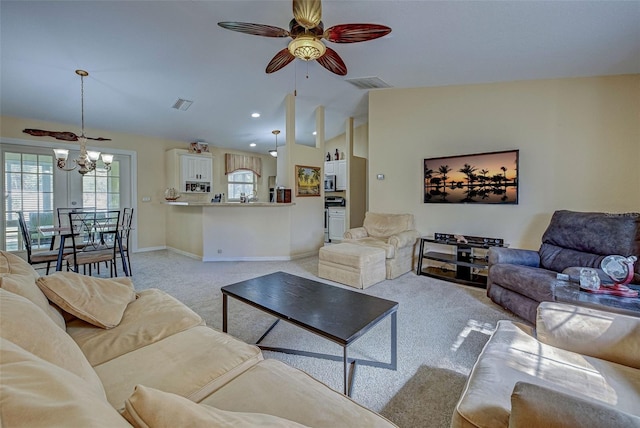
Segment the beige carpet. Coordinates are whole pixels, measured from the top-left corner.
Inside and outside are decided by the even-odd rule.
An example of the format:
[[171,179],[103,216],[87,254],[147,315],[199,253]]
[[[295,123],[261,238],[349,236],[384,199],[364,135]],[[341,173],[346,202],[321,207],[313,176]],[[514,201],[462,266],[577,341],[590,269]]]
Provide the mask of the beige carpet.
[[[491,302],[483,290],[420,276],[412,272],[393,280],[386,280],[367,289],[364,293],[399,302],[398,319],[398,371],[359,365],[356,374],[352,398],[361,404],[382,414],[401,427],[448,427],[453,410],[463,388],[467,375],[499,319],[518,319]],[[222,297],[219,287],[277,271],[281,271],[355,290],[317,277],[317,256],[286,262],[216,262],[204,263],[167,251],[133,254],[133,279],[137,289],[161,288],[182,301],[202,316],[210,327],[222,329]],[[282,321],[262,343],[268,345],[342,355],[342,347]],[[229,333],[248,342],[255,342],[273,322],[274,318],[230,298],[229,309]],[[307,372],[336,390],[342,391],[342,362],[269,352],[265,352],[265,358],[275,358]],[[349,355],[389,362],[390,321],[386,319],[349,348]]]

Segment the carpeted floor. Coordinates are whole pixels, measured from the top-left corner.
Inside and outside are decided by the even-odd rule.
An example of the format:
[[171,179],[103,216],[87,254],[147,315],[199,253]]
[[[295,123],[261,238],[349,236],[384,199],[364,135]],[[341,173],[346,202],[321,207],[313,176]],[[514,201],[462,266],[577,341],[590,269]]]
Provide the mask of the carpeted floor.
[[[393,280],[387,280],[366,289],[364,293],[399,302],[398,319],[398,371],[359,365],[355,379],[352,398],[359,403],[383,415],[401,427],[448,427],[453,410],[472,366],[499,319],[518,319],[491,302],[483,290],[416,275],[411,272]],[[219,287],[277,271],[282,271],[355,290],[317,277],[317,256],[286,262],[216,262],[204,263],[167,251],[133,254],[133,280],[137,289],[160,288],[182,301],[203,317],[210,327],[222,329],[222,296]],[[341,347],[287,323],[280,323],[262,343],[268,345],[342,355]],[[255,342],[274,321],[272,317],[230,298],[229,303],[229,333],[248,342]],[[342,391],[342,362],[269,352],[264,352],[265,358],[275,358],[307,372],[336,390]],[[390,322],[386,319],[349,348],[349,355],[389,362]]]

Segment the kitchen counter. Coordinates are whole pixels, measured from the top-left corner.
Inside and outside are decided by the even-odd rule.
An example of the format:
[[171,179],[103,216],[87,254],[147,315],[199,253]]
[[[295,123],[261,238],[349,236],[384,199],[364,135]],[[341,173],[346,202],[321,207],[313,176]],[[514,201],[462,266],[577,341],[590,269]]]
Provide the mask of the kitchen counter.
[[293,211],[297,208],[295,203],[274,203],[262,202],[242,203],[236,202],[216,203],[193,201],[166,201],[167,209],[167,247],[180,253],[206,261],[260,261],[289,260],[301,252],[295,236],[292,238],[292,225],[298,221]]
[[163,203],[167,205],[180,206],[209,207],[235,207],[233,208],[242,207],[282,207],[295,205],[295,203],[281,203],[259,202],[251,202],[247,203],[233,202],[216,203],[204,202],[182,201],[166,201]]

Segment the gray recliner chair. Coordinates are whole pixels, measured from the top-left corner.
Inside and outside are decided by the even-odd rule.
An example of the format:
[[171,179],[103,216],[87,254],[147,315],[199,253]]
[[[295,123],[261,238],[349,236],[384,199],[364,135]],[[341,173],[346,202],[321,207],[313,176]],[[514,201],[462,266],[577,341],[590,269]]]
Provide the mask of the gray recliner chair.
[[[554,212],[549,225],[542,238],[542,244],[539,251],[494,247],[489,250],[489,269],[487,285],[487,295],[491,300],[531,323],[535,325],[537,305],[543,301],[555,301],[555,287],[558,286],[557,273],[569,273],[575,275],[580,267],[589,267],[599,270],[602,259],[608,255],[616,254],[626,256],[634,255],[640,259],[640,213],[610,214],[604,213],[575,212],[563,210]],[[634,284],[640,284],[640,262],[635,264]],[[608,278],[601,270],[600,278]]]

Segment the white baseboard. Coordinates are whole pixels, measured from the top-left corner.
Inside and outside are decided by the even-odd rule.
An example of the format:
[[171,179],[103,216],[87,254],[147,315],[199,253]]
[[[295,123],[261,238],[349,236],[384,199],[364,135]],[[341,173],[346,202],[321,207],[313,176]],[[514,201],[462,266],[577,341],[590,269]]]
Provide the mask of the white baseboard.
[[135,249],[134,251],[131,251],[135,253],[142,252],[149,252],[154,251],[165,250],[168,248],[165,246],[159,246],[157,247],[149,247]]

